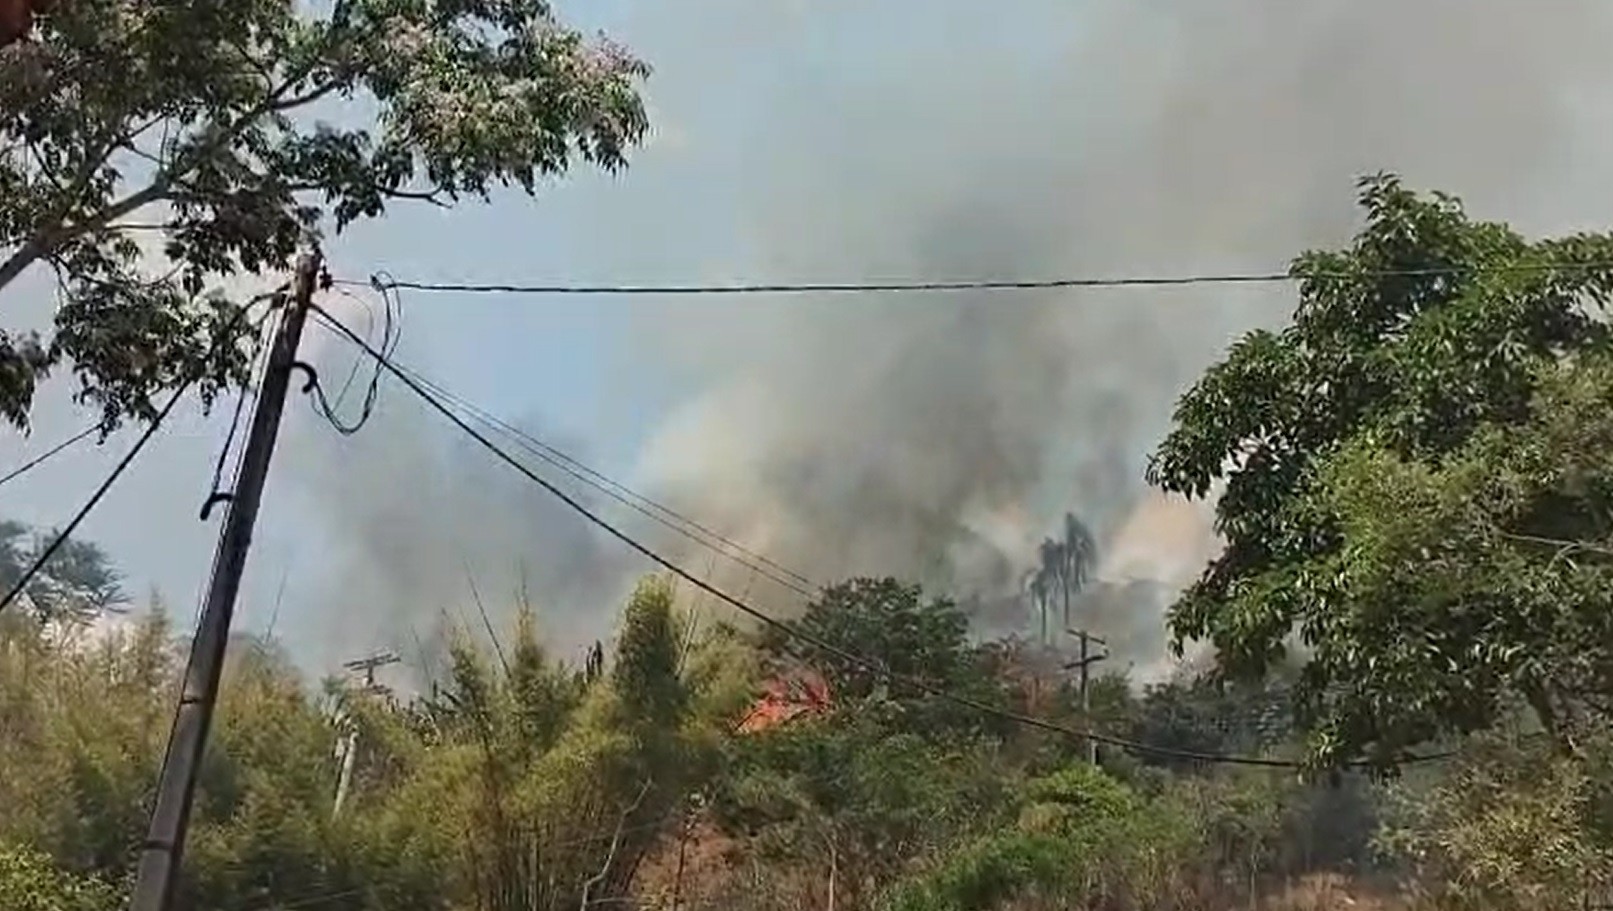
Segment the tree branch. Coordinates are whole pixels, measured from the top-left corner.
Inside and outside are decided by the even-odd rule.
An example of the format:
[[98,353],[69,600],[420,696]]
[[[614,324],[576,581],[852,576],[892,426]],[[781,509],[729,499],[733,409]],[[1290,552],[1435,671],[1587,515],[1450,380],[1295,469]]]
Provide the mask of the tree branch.
[[268,113],[283,113],[313,102],[330,94],[341,87],[342,82],[338,80],[324,84],[300,95],[292,96],[274,102],[268,109]]
[[1500,537],[1517,542],[1556,549],[1548,565],[1548,569],[1554,568],[1558,562],[1566,560],[1576,552],[1591,554],[1602,557],[1613,557],[1613,548],[1585,541],[1579,541],[1499,531]]
[[[64,223],[73,203],[113,152],[160,120],[155,118],[133,131],[120,132],[109,140],[97,155],[90,156],[75,178],[69,194],[49,224],[43,225],[0,265],[0,291],[5,288],[41,257],[48,256],[73,238],[98,229],[150,203],[164,198],[171,187],[196,168],[200,163],[223,149],[262,117],[297,106],[284,96],[313,68],[310,63],[299,73],[290,76],[259,103],[243,113],[227,126],[213,128],[212,138],[194,148],[184,161],[158,173],[147,186],[111,204],[95,215],[73,224]],[[336,84],[329,85],[301,97],[309,100],[334,89]]]
[[[414,190],[390,189],[371,183],[367,188],[386,198],[423,202],[442,208],[450,208],[449,204],[442,199],[443,194],[442,190]],[[328,189],[326,184],[315,182],[304,181],[286,184],[284,188],[294,193],[309,192]]]
[[633,801],[618,817],[605,860],[598,872],[589,878],[583,885],[580,898],[579,911],[587,911],[594,904],[601,904],[603,900],[590,901],[592,889],[605,879],[614,863],[624,829],[626,821],[642,802],[653,784],[650,780],[646,780]]

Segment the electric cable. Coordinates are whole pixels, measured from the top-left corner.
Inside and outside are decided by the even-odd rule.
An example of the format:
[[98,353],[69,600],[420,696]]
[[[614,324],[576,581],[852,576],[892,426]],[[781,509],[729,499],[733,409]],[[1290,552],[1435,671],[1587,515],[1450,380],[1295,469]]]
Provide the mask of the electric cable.
[[223,488],[224,471],[238,434],[244,413],[245,402],[250,398],[254,398],[261,372],[266,367],[268,346],[264,344],[263,328],[271,313],[267,313],[254,325],[255,333],[254,342],[250,358],[249,383],[238,392],[226,435],[216,459],[209,492],[201,507],[200,518],[204,522],[208,520],[213,506],[228,499],[230,494]]
[[[965,708],[1017,724],[1159,758],[1174,759],[1204,763],[1290,769],[1308,769],[1305,763],[1273,758],[1216,754],[1158,746],[1089,730],[1084,730],[994,706],[953,692],[924,680],[896,673],[878,661],[850,651],[758,609],[693,574],[621,530],[509,454],[395,365],[383,354],[316,304],[312,309],[366,353],[417,396],[492,454],[598,528],[667,572],[781,634],[891,681]],[[1401,757],[1400,765],[1448,759],[1449,753]],[[1352,768],[1371,767],[1371,763],[1355,761],[1342,764]]]
[[[337,414],[358,375],[359,362],[355,361],[341,389],[333,400],[328,396],[323,385],[316,376],[311,389],[314,408],[340,435],[349,436],[357,433],[372,417],[378,398],[382,369],[377,366],[366,386],[359,416],[350,422],[344,420]],[[400,313],[396,298],[396,291],[380,277],[386,273],[378,273],[370,284],[383,298],[383,317],[380,350],[390,356],[401,340]],[[338,288],[339,293],[357,302],[364,303],[356,295]],[[373,331],[373,315],[366,312],[370,318]]]
[[[199,377],[195,375],[188,377],[177,386],[169,400],[146,427],[140,436],[72,518],[66,526],[56,531],[51,541],[34,559],[0,601],[0,614],[16,601],[121,477],[154,436]],[[225,330],[221,343],[228,339],[233,342],[233,333],[255,305],[279,295],[282,289],[257,295],[239,309]]]
[[701,546],[709,549],[804,597],[812,597],[819,586],[807,577],[778,563],[770,558],[740,544],[693,519],[640,493],[579,461],[433,382],[415,370],[394,361],[394,366],[433,393],[484,423],[512,438],[523,450],[633,510]]
[[15,601],[88,516],[153,437],[178,403],[189,390],[195,380],[188,380],[179,386],[169,400],[113,469],[68,523],[55,533],[50,543],[37,555],[0,602],[0,614]]
[[[566,453],[434,383],[419,372],[400,363],[387,351],[393,365],[434,393],[508,437],[525,451],[614,500],[701,546],[713,551],[804,597],[812,597],[819,586],[801,573],[794,571],[675,510],[590,467]],[[355,294],[338,289],[338,293],[352,300],[362,302]],[[370,399],[381,372],[379,366],[371,384]],[[382,338],[392,338],[395,351],[396,337],[386,330]],[[377,290],[382,291],[383,281],[377,281]],[[358,372],[356,363],[350,377]]]
[[99,422],[86,427],[70,437],[58,443],[51,448],[0,477],[0,487],[5,484],[29,472],[77,443],[99,431],[102,426]]
[[[363,366],[365,358],[355,358],[347,373],[341,388],[337,393],[332,403],[333,407],[337,409],[344,403]],[[367,301],[348,290],[338,288],[336,292],[362,306],[366,321],[365,336],[370,337],[374,333],[376,321],[375,308]],[[391,300],[383,294],[383,305],[387,319],[391,317]]]
[[[673,284],[649,285],[545,283],[467,283],[390,280],[383,286],[399,290],[480,294],[586,295],[659,295],[664,296],[832,294],[1043,290],[1056,289],[1270,284],[1322,280],[1353,280],[1381,278],[1449,277],[1478,274],[1523,274],[1613,271],[1613,262],[1521,263],[1483,267],[1434,267],[1399,269],[1300,272],[1294,271],[1176,275],[1147,275],[1104,277],[1068,277],[1021,280],[973,280],[886,282],[781,282],[725,284]],[[381,286],[379,273],[368,280],[338,279],[334,284]]]

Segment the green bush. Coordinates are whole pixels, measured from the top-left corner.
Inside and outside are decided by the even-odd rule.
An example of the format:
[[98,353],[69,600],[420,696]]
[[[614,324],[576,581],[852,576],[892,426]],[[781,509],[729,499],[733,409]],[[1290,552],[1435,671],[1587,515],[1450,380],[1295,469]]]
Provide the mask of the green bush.
[[924,874],[899,885],[886,896],[886,911],[983,911],[1013,900],[1041,900],[1059,907],[1086,907],[1099,902],[1139,908],[1167,907],[1189,882],[1200,855],[1200,833],[1180,811],[1181,803],[1148,801],[1117,780],[1087,765],[1064,769],[1026,784],[1018,822],[1011,828],[980,839]]
[[112,890],[98,880],[72,875],[58,868],[47,855],[35,850],[0,843],[0,907],[10,911],[110,911],[116,904]]
[[1608,840],[1605,797],[1610,781],[1606,774],[1609,750],[1600,744],[1575,757],[1554,752],[1547,741],[1490,734],[1465,749],[1452,767],[1429,786],[1402,786],[1391,791],[1390,816],[1379,845],[1406,865],[1426,902],[1437,908],[1518,911],[1580,907],[1599,885],[1613,881],[1613,844]]

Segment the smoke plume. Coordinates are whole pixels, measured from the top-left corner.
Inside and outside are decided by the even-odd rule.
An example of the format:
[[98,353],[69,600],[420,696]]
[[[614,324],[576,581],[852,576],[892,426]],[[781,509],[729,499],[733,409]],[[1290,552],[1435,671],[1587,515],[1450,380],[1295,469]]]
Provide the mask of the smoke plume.
[[[805,48],[837,35],[853,47],[865,19],[836,5],[745,14],[769,20],[773,70],[751,76],[776,90],[734,136],[692,136],[683,156],[723,145],[748,164],[731,177],[754,254],[723,278],[868,281],[1279,270],[1302,248],[1343,243],[1356,225],[1353,179],[1380,168],[1401,172],[1412,185],[1460,193],[1478,213],[1553,233],[1605,218],[1613,168],[1587,153],[1608,131],[1608,106],[1598,97],[1613,65],[1603,46],[1613,8],[1603,0],[1273,0],[1033,1],[1007,11],[950,1],[909,10],[918,20],[872,57],[827,66]],[[638,356],[695,389],[660,425],[642,452],[636,483],[696,518],[820,582],[866,573],[912,577],[959,593],[1012,594],[1039,541],[1071,509],[1097,531],[1107,587],[1087,619],[1141,667],[1160,656],[1162,602],[1195,574],[1214,546],[1205,511],[1146,495],[1140,478],[1146,454],[1167,428],[1174,398],[1241,331],[1282,319],[1293,304],[1291,287],[1203,286],[1186,288],[656,302],[635,315]],[[419,476],[464,471],[423,434],[397,427],[383,439],[394,461],[357,496],[333,484],[329,515],[370,553],[410,561],[414,569],[374,582],[387,610],[448,599],[464,579],[455,559],[428,565],[421,553],[510,540],[513,531],[554,557],[533,583],[598,610],[596,629],[632,571],[574,523],[507,504],[511,480],[461,476],[438,497],[417,487]],[[706,67],[692,51],[655,60],[670,89],[662,108],[695,105],[693,76],[679,83],[678,67]],[[703,570],[707,553],[662,535],[668,552]],[[751,573],[718,564],[715,580],[743,589]],[[679,7],[685,22],[718,21],[727,5],[705,0],[712,19]],[[756,581],[758,600],[784,611],[789,599]]]

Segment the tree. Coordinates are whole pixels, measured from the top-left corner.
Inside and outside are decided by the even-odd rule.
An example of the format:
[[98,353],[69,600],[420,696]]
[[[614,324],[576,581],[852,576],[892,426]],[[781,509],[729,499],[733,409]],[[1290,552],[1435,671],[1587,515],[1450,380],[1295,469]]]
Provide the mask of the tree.
[[1019,818],[890,888],[881,907],[890,911],[984,911],[995,908],[1150,908],[1211,906],[1183,888],[1193,877],[1204,850],[1197,847],[1203,837],[1176,807],[1161,801],[1151,801],[1091,765],[1083,763],[1026,782],[1017,796]]
[[[439,736],[395,787],[376,795],[382,826],[375,839],[398,855],[431,857],[455,906],[485,911],[571,909],[624,904],[644,858],[709,767],[705,719],[691,719],[690,709],[728,700],[684,682],[671,585],[662,579],[648,579],[638,587],[627,604],[609,673],[591,682],[543,655],[529,617],[521,619],[507,663],[494,663],[462,642],[455,647],[437,711]],[[699,681],[702,686],[717,685],[706,666]]]
[[98,881],[77,878],[56,868],[49,857],[39,852],[0,844],[0,904],[12,911],[99,911],[115,904],[114,891]]
[[788,874],[806,871],[805,879],[822,884],[815,902],[797,894],[791,906],[870,907],[868,900],[885,883],[919,859],[951,846],[956,840],[999,821],[1010,773],[995,762],[993,752],[978,744],[940,744],[911,732],[892,730],[865,717],[843,716],[780,727],[733,743],[713,801],[716,820],[723,829],[740,838],[743,852]]
[[[24,589],[25,603],[38,621],[49,623],[80,623],[90,621],[105,613],[121,610],[129,603],[122,586],[122,576],[103,549],[94,542],[69,540],[63,543]],[[0,592],[9,591],[43,552],[55,535],[43,535],[21,523],[0,519]]]
[[1044,540],[1038,551],[1039,562],[1037,566],[1027,571],[1022,580],[1022,590],[1036,612],[1039,624],[1038,642],[1045,646],[1049,641],[1049,625],[1048,621],[1052,591],[1051,586],[1051,574],[1047,569],[1056,558],[1052,540]]
[[1476,738],[1431,782],[1415,789],[1402,784],[1390,790],[1387,823],[1379,837],[1379,849],[1407,864],[1434,908],[1480,908],[1508,911],[1539,908],[1599,907],[1613,876],[1613,843],[1609,839],[1607,809],[1609,758],[1605,736],[1588,753],[1593,762],[1553,754],[1539,739],[1523,740],[1513,731],[1496,730]]
[[1063,622],[1067,627],[1070,623],[1071,601],[1087,587],[1097,556],[1096,542],[1089,529],[1072,513],[1066,513],[1063,522],[1063,536],[1060,542],[1060,554],[1061,558],[1058,575],[1062,594]]
[[[1318,502],[1335,515],[1349,555],[1341,562],[1328,630],[1368,659],[1346,686],[1326,695],[1321,704],[1330,737],[1341,740],[1408,739],[1424,732],[1469,731],[1491,726],[1521,697],[1562,747],[1571,749],[1613,715],[1613,617],[1607,595],[1613,577],[1613,353],[1596,351],[1538,369],[1531,417],[1518,423],[1487,426],[1437,463],[1403,457],[1368,440],[1353,442],[1322,467]],[[1341,664],[1345,658],[1336,642],[1318,650],[1318,660]]]
[[1066,628],[1070,624],[1072,602],[1087,586],[1096,557],[1096,543],[1091,533],[1083,523],[1071,513],[1065,513],[1059,538],[1045,538],[1038,549],[1038,566],[1026,575],[1023,586],[1039,613],[1042,642],[1051,642],[1050,616],[1056,599],[1060,609],[1061,621]]
[[1052,538],[1045,538],[1038,549],[1039,564],[1038,569],[1041,612],[1041,636],[1044,643],[1054,642],[1059,633],[1051,628],[1051,618],[1054,607],[1058,603],[1060,594],[1065,590],[1062,577],[1065,566],[1065,555],[1060,542]]
[[380,215],[396,200],[415,200],[444,205],[512,184],[532,194],[542,178],[564,173],[577,159],[616,170],[648,126],[637,88],[648,67],[609,42],[591,42],[557,22],[545,0],[337,0],[317,17],[284,0],[183,0],[159,4],[74,0],[38,16],[37,39],[0,47],[0,291],[37,263],[54,272],[58,301],[53,335],[0,334],[0,417],[24,429],[36,386],[55,366],[69,362],[80,383],[78,398],[100,409],[106,426],[155,415],[153,397],[190,379],[199,380],[205,401],[246,376],[247,360],[236,304],[209,290],[225,277],[283,271],[309,235]]
[[625,609],[622,629],[617,646],[617,659],[611,675],[616,694],[632,723],[646,723],[665,729],[676,729],[686,706],[688,694],[680,675],[682,646],[673,611],[673,590],[670,582],[662,578],[652,578],[640,583]]
[[[1200,678],[1146,686],[1134,708],[1128,735],[1133,740],[1168,749],[1208,754],[1256,754],[1284,742],[1290,733],[1287,716],[1288,687],[1279,681],[1274,685],[1241,682],[1223,683]],[[1172,757],[1142,754],[1138,758],[1146,764],[1166,766],[1178,770],[1207,770],[1202,763]]]
[[[790,656],[822,670],[838,708],[853,710],[865,705],[890,707],[908,716],[901,726],[936,736],[948,736],[962,730],[1005,733],[1007,723],[938,697],[913,681],[979,702],[1001,705],[1005,698],[1001,682],[993,678],[981,649],[969,641],[967,617],[950,598],[926,598],[920,587],[893,580],[859,578],[826,588],[790,626],[833,647],[829,650],[770,628],[761,637],[762,648],[777,660]],[[847,653],[864,660],[848,660]]]
[[[1500,555],[1526,559],[1523,541],[1503,546],[1504,534],[1541,534],[1541,523],[1591,535],[1598,487],[1575,498],[1570,488],[1594,455],[1540,450],[1541,384],[1607,345],[1608,329],[1588,311],[1605,306],[1613,289],[1613,236],[1589,235],[1530,242],[1503,225],[1471,221],[1452,196],[1417,196],[1391,175],[1379,175],[1360,182],[1366,225],[1346,250],[1304,253],[1292,265],[1301,300],[1289,327],[1247,334],[1183,396],[1175,412],[1175,426],[1149,461],[1148,480],[1166,490],[1200,498],[1224,481],[1216,516],[1226,549],[1173,607],[1169,620],[1178,652],[1186,640],[1209,640],[1223,675],[1261,675],[1283,654],[1296,631],[1307,651],[1295,701],[1318,762],[1337,762],[1362,753],[1384,764],[1437,734],[1484,727],[1511,686],[1538,690],[1540,661],[1565,651],[1568,635],[1587,645],[1592,626],[1534,623],[1568,584],[1521,599],[1494,588],[1499,567],[1464,581],[1463,572]],[[1562,472],[1535,478],[1519,500],[1457,503],[1455,490],[1418,489],[1410,480],[1454,472],[1473,484],[1500,464],[1459,470],[1457,464],[1479,457],[1474,447]],[[1461,528],[1442,523],[1460,514],[1492,531],[1484,550]],[[1426,585],[1396,587],[1443,565]],[[1537,551],[1533,567],[1546,572],[1549,555]]]

